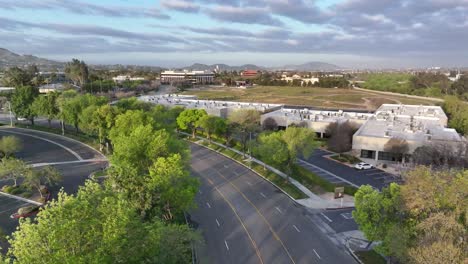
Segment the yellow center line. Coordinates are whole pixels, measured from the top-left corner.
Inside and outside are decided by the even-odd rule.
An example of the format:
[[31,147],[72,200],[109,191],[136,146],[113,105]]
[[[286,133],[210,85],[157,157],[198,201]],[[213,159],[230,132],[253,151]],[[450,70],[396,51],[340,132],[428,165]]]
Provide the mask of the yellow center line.
[[244,199],[250,203],[255,209],[257,212],[262,218],[265,223],[266,223],[273,235],[280,243],[286,252],[291,261],[291,262],[295,264],[295,262],[290,253],[286,247],[283,242],[274,230],[263,214],[260,211],[251,201],[251,200],[247,198],[243,192],[235,185],[217,170],[216,170],[218,174],[222,177],[230,184],[242,195]]
[[[238,220],[241,224],[243,228],[247,234],[251,242],[260,261],[260,263],[264,264],[259,250],[255,242],[251,236],[244,223],[236,211],[234,207],[231,203],[224,195],[215,185],[214,188],[228,204],[236,216]],[[212,185],[214,185],[213,181],[212,181],[208,178],[207,177],[208,182]]]

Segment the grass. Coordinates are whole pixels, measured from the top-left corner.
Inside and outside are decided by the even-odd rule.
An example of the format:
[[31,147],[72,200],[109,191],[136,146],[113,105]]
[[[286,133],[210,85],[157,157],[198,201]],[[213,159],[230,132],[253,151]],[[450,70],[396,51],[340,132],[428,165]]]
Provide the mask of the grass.
[[383,257],[373,250],[369,250],[371,251],[356,251],[355,253],[364,264],[385,264],[387,263],[385,259]]
[[[64,136],[74,139],[89,145],[95,148],[95,149],[99,149],[99,143],[97,138],[80,132],[74,132],[67,130],[65,130],[65,134]],[[60,129],[55,128],[51,128],[43,126],[34,125],[16,124],[15,127],[26,128],[40,131],[47,132],[59,135],[62,135],[62,130]]]
[[352,155],[346,154],[342,154],[340,155],[336,155],[330,156],[330,158],[344,163],[353,164],[361,162],[362,161],[358,158]]
[[[341,185],[336,185],[329,182],[312,172],[296,164],[293,170],[293,178],[298,181],[310,190],[315,193],[334,192],[335,187],[344,187]],[[345,186],[345,194],[354,195],[357,190],[357,188],[350,186]]]
[[366,110],[374,110],[379,107],[382,103],[395,103],[432,105],[435,103],[429,100],[408,98],[403,96],[389,95],[383,95],[370,91],[361,91],[350,89],[307,87],[271,86],[257,86],[247,89],[241,89],[224,87],[193,89],[183,92],[183,94],[197,95],[199,99],[214,100],[219,100],[242,101],[255,102],[274,103],[329,108],[361,109]]
[[[303,193],[296,187],[280,176],[267,169],[266,171],[261,165],[252,162],[250,165],[252,170],[263,177],[271,181],[288,194],[295,199],[303,199],[308,197]],[[244,162],[245,158],[241,155],[223,147],[217,145],[211,144],[206,140],[201,144],[219,152],[249,167],[249,162],[245,161]]]

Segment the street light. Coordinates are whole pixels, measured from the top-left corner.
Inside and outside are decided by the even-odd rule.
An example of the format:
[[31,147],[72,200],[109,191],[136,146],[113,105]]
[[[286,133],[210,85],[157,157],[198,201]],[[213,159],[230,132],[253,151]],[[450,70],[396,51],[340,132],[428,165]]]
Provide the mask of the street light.
[[11,108],[11,104],[10,101],[7,101],[9,108],[10,122],[10,126],[13,127],[12,114]]

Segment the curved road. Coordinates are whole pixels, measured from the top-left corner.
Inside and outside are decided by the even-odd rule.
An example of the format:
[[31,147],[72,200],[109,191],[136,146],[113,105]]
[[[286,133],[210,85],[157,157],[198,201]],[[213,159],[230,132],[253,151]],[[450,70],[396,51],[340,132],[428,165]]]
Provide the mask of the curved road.
[[[0,127],[0,137],[13,135],[19,138],[23,144],[23,149],[14,155],[29,164],[36,167],[47,165],[52,165],[60,171],[63,177],[62,181],[59,186],[50,188],[53,194],[57,193],[62,186],[67,193],[73,193],[77,191],[80,185],[82,185],[91,173],[100,169],[106,166],[107,162],[104,156],[97,151],[80,142],[61,136],[27,129],[4,127]],[[0,226],[8,235],[16,228],[18,221],[8,217],[20,207],[28,205],[20,200],[0,196]],[[0,188],[6,184],[11,184],[10,180],[0,180]]]
[[200,178],[201,184],[200,191],[197,197],[198,208],[192,212],[191,219],[202,232],[206,242],[205,247],[199,254],[202,259],[211,263],[339,263],[355,263],[354,259],[346,252],[344,248],[332,242],[328,236],[318,228],[310,214],[301,206],[296,205],[292,200],[272,185],[245,167],[217,153],[195,144],[191,144],[192,158],[192,174]]

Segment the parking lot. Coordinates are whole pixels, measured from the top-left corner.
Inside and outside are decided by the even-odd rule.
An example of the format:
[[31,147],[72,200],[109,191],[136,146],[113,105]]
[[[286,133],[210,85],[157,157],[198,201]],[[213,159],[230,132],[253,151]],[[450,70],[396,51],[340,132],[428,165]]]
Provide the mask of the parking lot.
[[323,156],[329,155],[334,153],[320,149],[316,149],[309,159],[299,160],[298,164],[328,181],[337,185],[358,187],[362,185],[370,185],[377,189],[381,190],[382,188],[387,186],[392,182],[397,181],[397,177],[380,169],[374,168],[366,170],[357,170],[349,166],[336,162]]
[[333,210],[321,212],[319,215],[322,220],[326,223],[337,233],[345,232],[355,230],[359,229],[358,228],[358,227],[354,220],[352,216],[352,210],[354,209],[345,209],[341,210]]
[[34,205],[34,204],[26,201],[15,198],[10,197],[0,193],[0,226],[7,235],[14,231],[18,223],[18,219],[11,219],[9,216],[17,212],[18,209],[22,207]]

